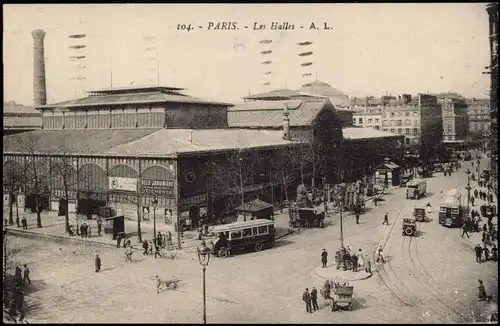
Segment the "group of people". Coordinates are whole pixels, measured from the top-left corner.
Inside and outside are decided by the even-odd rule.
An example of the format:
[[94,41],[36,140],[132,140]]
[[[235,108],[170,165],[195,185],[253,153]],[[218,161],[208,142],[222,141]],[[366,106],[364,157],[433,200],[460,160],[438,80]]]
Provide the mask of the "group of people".
[[17,285],[30,284],[31,284],[30,275],[30,271],[26,264],[24,264],[24,269],[22,270],[20,266],[16,266],[15,271],[15,281]]
[[[350,246],[341,246],[340,250],[336,251],[335,256],[336,269],[339,270],[341,267],[344,271],[347,270],[351,270],[354,272],[358,272],[359,270],[364,268],[366,273],[371,273],[371,262],[368,256],[363,253],[362,249],[359,249],[358,252],[351,252]],[[321,255],[322,268],[326,268],[328,265],[328,252],[323,248]]]
[[22,227],[22,230],[26,230],[28,229],[28,225],[26,217],[24,215],[20,220],[18,215],[16,218],[16,224],[18,228]]
[[[84,222],[80,225],[78,219],[76,222],[76,227],[74,224],[70,224],[69,227],[69,235],[72,236],[80,236],[83,238],[91,237],[91,231],[92,227],[85,222]],[[97,229],[97,235],[101,237],[102,229],[102,219],[103,218],[99,217],[96,219]]]
[[319,310],[319,307],[317,302],[318,296],[318,292],[317,290],[314,286],[310,292],[309,293],[309,289],[307,287],[303,293],[302,298],[306,305],[306,312],[309,313],[313,313],[313,311]]
[[491,260],[494,261],[498,261],[498,250],[496,246],[496,244],[491,245],[491,249],[489,249],[487,244],[483,244],[483,246],[480,245],[482,244],[477,244],[474,248],[474,250],[476,254],[476,262],[478,263],[482,263],[483,261],[487,261]]

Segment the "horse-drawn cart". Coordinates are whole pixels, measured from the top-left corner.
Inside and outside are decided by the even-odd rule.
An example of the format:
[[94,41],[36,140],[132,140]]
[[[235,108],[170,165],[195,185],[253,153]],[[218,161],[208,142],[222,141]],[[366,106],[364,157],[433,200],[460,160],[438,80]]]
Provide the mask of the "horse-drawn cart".
[[353,306],[353,295],[354,287],[346,283],[337,283],[326,281],[324,286],[320,292],[325,300],[329,300],[331,311],[335,311],[343,309],[352,310]]
[[305,207],[301,208],[291,208],[289,218],[290,216],[289,226],[294,228],[299,227],[306,227],[304,228],[316,227],[323,228],[324,226],[325,213],[322,209],[318,208],[310,208]]

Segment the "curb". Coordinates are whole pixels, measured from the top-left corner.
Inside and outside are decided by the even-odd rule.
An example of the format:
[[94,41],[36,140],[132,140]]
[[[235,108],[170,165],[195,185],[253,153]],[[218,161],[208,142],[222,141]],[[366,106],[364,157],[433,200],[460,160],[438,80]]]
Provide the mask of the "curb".
[[30,238],[34,237],[35,238],[42,238],[50,240],[57,242],[62,242],[66,241],[79,243],[100,245],[116,247],[116,244],[105,243],[98,241],[91,241],[83,239],[76,237],[74,238],[57,235],[51,234],[46,234],[25,230],[24,231],[8,228],[6,228],[11,235],[19,237]]
[[[352,280],[346,280],[339,277],[337,277],[338,279],[350,282],[355,282],[369,279],[370,278],[373,276],[373,273],[369,273],[367,276],[360,278]],[[316,272],[316,269],[320,267],[318,267],[314,269],[314,274],[322,279],[330,279],[333,277],[328,278],[320,275]]]
[[294,231],[289,231],[275,238],[275,240],[277,240],[285,237],[294,233]]

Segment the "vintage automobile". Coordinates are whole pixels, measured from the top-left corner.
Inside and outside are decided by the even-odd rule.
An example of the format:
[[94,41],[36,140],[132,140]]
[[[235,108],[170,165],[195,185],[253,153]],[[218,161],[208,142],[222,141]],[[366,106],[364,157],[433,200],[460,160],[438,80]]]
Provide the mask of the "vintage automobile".
[[215,226],[209,231],[218,238],[212,243],[211,252],[216,256],[224,258],[228,256],[235,250],[253,250],[257,252],[261,251],[265,247],[273,247],[275,240],[275,233],[274,221],[265,219],[257,219],[255,220],[245,221]]
[[416,206],[418,207],[414,207],[414,210],[413,215],[417,222],[424,222],[426,219],[426,208],[422,206]]
[[416,234],[416,221],[413,219],[408,218],[404,218],[403,220],[402,229],[402,235],[405,236],[415,236]]
[[313,227],[317,227],[324,228],[325,211],[321,208],[311,208],[303,207],[301,208],[291,208],[289,226],[294,228],[299,227],[304,227],[308,228]]

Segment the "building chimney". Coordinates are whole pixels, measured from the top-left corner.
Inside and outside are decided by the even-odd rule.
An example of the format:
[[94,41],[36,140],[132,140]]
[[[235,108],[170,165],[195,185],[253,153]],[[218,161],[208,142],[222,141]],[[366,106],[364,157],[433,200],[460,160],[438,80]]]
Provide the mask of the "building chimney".
[[32,31],[33,43],[34,65],[34,77],[33,81],[34,89],[34,105],[37,106],[46,104],[46,77],[45,73],[44,50],[44,38],[46,34],[43,30],[38,29]]
[[285,102],[284,106],[283,117],[283,139],[288,140],[290,139],[290,124],[289,115],[288,106]]
[[188,137],[189,142],[192,143],[193,139],[193,130],[190,130]]

